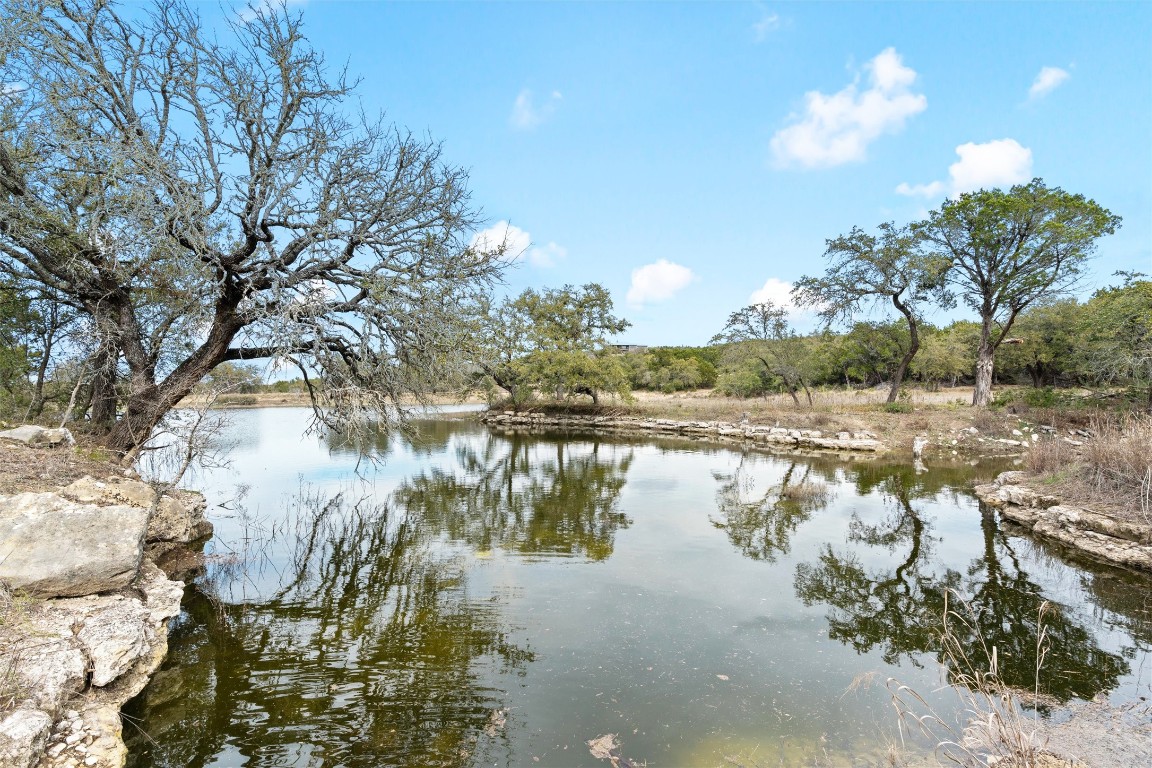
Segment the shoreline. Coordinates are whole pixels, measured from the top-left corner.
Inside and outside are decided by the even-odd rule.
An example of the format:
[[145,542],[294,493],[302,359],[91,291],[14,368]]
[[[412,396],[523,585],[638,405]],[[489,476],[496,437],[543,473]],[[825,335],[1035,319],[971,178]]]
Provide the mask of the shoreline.
[[1067,505],[1057,496],[1043,494],[1023,484],[1028,478],[1027,472],[1009,471],[1000,474],[992,483],[975,486],[974,491],[981,503],[997,510],[1002,518],[1027,529],[1034,535],[1053,540],[1096,560],[1152,575],[1152,524],[1121,519],[1080,506]]

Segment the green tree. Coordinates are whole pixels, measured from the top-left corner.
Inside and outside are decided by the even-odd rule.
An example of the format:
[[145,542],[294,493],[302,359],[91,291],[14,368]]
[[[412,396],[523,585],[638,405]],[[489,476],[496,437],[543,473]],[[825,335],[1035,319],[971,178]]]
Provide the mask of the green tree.
[[969,321],[957,321],[943,329],[933,329],[925,334],[921,351],[913,363],[913,372],[922,380],[931,384],[946,382],[955,387],[961,377],[971,374],[977,345],[979,341],[980,325]]
[[995,355],[1021,311],[1039,301],[1052,298],[1073,285],[1096,248],[1097,239],[1118,229],[1121,219],[1084,196],[1070,194],[1059,188],[1048,188],[1040,178],[1006,191],[995,189],[968,193],[945,203],[913,228],[936,254],[951,261],[947,280],[981,319],[981,335],[977,351],[973,405],[986,407],[991,401]]
[[1036,304],[1021,313],[1014,327],[1012,338],[1007,339],[1003,347],[1002,362],[1005,368],[1021,370],[1026,374],[1034,387],[1053,386],[1061,375],[1075,373],[1076,350],[1080,344],[1080,329],[1083,308],[1074,298]]
[[348,428],[368,417],[397,418],[389,403],[438,379],[436,369],[459,364],[464,311],[506,266],[503,249],[476,250],[466,244],[479,219],[469,204],[466,172],[443,162],[439,145],[377,120],[356,117],[354,86],[330,72],[305,37],[300,18],[275,5],[259,8],[212,34],[183,2],[158,2],[122,17],[115,3],[68,0],[3,0],[0,16],[0,73],[0,99],[0,271],[53,292],[88,317],[96,343],[89,397],[92,421],[111,448],[131,455],[175,405],[220,363],[267,358],[291,361],[307,374],[318,415],[329,425]]
[[1100,381],[1128,381],[1135,387],[1147,387],[1147,408],[1152,412],[1152,282],[1135,273],[1126,273],[1124,285],[1099,290],[1085,306],[1079,337],[1082,341],[1086,367]]
[[920,346],[920,330],[926,305],[947,306],[952,299],[944,288],[944,276],[950,261],[938,255],[923,253],[919,248],[918,238],[909,227],[897,227],[892,223],[880,224],[878,236],[871,235],[856,227],[847,235],[828,240],[824,257],[829,262],[823,277],[806,276],[797,281],[793,293],[800,305],[817,308],[826,325],[855,318],[868,304],[889,303],[903,316],[908,329],[907,342],[899,362],[891,374],[891,384],[887,402],[894,402],[910,365]]
[[579,287],[567,285],[559,289],[528,290],[497,305],[483,304],[476,321],[473,356],[480,369],[518,405],[538,390],[562,397],[585,394],[597,402],[600,392],[613,392],[626,397],[629,391],[629,369],[620,356],[610,353],[607,339],[631,326],[628,321],[613,314],[613,303],[609,292],[600,284],[590,283]]
[[712,338],[712,344],[723,343],[732,345],[732,351],[736,357],[748,357],[758,362],[766,373],[779,379],[792,398],[796,406],[800,406],[798,390],[803,387],[809,404],[813,404],[811,394],[806,379],[806,363],[807,357],[804,342],[789,325],[786,309],[777,306],[770,301],[761,303],[747,306],[731,314],[724,328]]
[[869,386],[894,379],[910,348],[909,329],[899,322],[856,322],[847,333],[839,337],[834,347],[836,354],[830,360],[836,369],[842,372],[846,378],[855,379]]
[[29,341],[36,319],[31,300],[11,284],[0,283],[0,388],[8,401],[6,410],[11,410],[18,392],[26,387],[28,375],[33,367],[29,346]]

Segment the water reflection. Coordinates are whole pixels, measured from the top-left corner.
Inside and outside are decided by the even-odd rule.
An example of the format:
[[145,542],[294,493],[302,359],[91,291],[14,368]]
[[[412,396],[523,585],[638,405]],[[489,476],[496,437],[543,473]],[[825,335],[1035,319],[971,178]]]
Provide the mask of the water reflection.
[[[499,750],[506,731],[492,727],[493,713],[505,707],[505,693],[482,685],[482,669],[516,673],[533,659],[533,651],[508,641],[497,601],[471,596],[460,563],[428,549],[426,531],[387,507],[311,493],[297,497],[288,563],[274,593],[239,602],[212,602],[194,588],[172,639],[172,652],[152,685],[129,708],[127,716],[147,712],[149,740],[128,730],[132,765],[188,766],[225,765],[271,766],[292,764],[357,766],[400,765],[426,766],[470,764],[475,755]],[[233,595],[246,578],[241,570],[217,572],[217,578],[229,579]]]
[[[972,611],[970,626],[956,621],[950,626],[970,659],[985,658],[984,648],[997,648],[1003,680],[1010,685],[1030,692],[1035,687],[1038,656],[1045,652],[1037,646],[1039,610],[1045,599],[1043,588],[1032,579],[990,511],[984,510],[980,522],[982,549],[963,569],[937,567],[933,553],[932,521],[914,507],[913,500],[933,495],[911,468],[878,472],[873,468],[856,485],[881,494],[892,514],[879,523],[866,523],[853,513],[847,540],[858,548],[840,552],[827,544],[815,561],[796,565],[795,592],[806,605],[828,604],[832,609],[828,616],[829,636],[863,653],[878,648],[885,662],[893,665],[904,659],[918,665],[920,654],[932,653],[943,663],[939,635],[949,593],[960,595]],[[1101,649],[1090,631],[1072,613],[1057,606],[1043,618],[1049,640],[1040,675],[1039,690],[1063,702],[1075,697],[1087,698],[1115,687],[1120,676],[1129,673],[1129,663],[1118,654]],[[881,548],[894,555],[885,566],[865,566],[863,553]]]
[[405,480],[394,494],[395,502],[422,520],[424,524],[483,553],[497,549],[524,555],[581,556],[600,561],[612,555],[616,530],[628,527],[629,518],[617,509],[619,495],[634,457],[632,450],[592,440],[585,442],[512,434],[466,442],[457,446],[455,466],[447,469],[435,467]]
[[828,503],[828,493],[822,482],[818,487],[813,481],[814,464],[790,461],[779,482],[769,484],[761,493],[757,488],[757,481],[753,467],[758,464],[745,453],[734,471],[728,474],[715,473],[720,484],[716,493],[717,516],[712,517],[713,525],[726,531],[730,541],[745,557],[775,563],[778,556],[789,554],[791,536],[801,524],[808,521],[813,513]]
[[[1014,684],[1030,688],[1037,606],[1044,597],[1066,606],[1047,620],[1052,641],[1042,680],[1057,696],[1086,695],[1118,685],[1125,695],[1148,693],[1147,584],[1054,554],[1028,537],[1002,532],[965,489],[1001,467],[937,466],[918,476],[912,467],[749,452],[679,440],[492,433],[477,423],[416,421],[413,435],[372,439],[355,447],[316,436],[298,439],[308,412],[237,412],[237,428],[251,437],[207,486],[216,527],[215,558],[210,580],[191,592],[163,670],[129,710],[153,741],[128,726],[133,767],[315,766],[592,765],[585,741],[605,733],[620,733],[627,757],[654,765],[720,765],[733,755],[751,765],[882,764],[881,732],[894,732],[888,698],[881,690],[842,695],[855,676],[873,670],[897,676],[946,708],[955,702],[939,685],[937,637],[945,588],[957,589],[976,605],[981,632],[997,649]],[[247,518],[220,504],[236,495],[236,483],[251,485]],[[312,491],[286,499],[302,477]]]

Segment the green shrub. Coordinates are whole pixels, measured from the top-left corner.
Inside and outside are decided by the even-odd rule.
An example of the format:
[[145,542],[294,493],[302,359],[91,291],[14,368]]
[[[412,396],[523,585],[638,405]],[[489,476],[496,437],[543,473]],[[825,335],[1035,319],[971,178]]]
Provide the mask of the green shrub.
[[1055,406],[1059,399],[1055,391],[1052,387],[1046,387],[1042,388],[1031,388],[1024,391],[1023,396],[1024,403],[1031,407],[1042,408],[1050,408]]
[[910,413],[914,410],[910,402],[897,400],[899,401],[884,404],[883,409],[886,413]]

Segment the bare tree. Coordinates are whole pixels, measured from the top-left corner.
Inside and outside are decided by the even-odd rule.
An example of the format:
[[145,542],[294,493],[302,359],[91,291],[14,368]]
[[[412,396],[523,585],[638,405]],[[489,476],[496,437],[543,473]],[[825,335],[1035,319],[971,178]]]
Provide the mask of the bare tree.
[[37,282],[91,319],[98,346],[92,362],[91,417],[112,449],[129,454],[201,379],[221,362],[275,357],[296,362],[307,375],[321,419],[343,428],[365,415],[386,416],[396,396],[436,378],[428,368],[457,364],[461,307],[475,300],[507,264],[502,249],[468,249],[465,237],[479,221],[469,202],[466,172],[443,163],[439,144],[361,115],[349,104],[355,86],[340,72],[334,78],[304,37],[301,19],[274,5],[230,21],[223,43],[205,33],[199,18],[183,3],[157,2],[144,13],[119,14],[114,3],[76,0],[0,0],[0,133],[0,269],[20,280]]
[[904,318],[909,331],[909,344],[892,378],[887,403],[895,402],[907,371],[919,348],[919,332],[925,305],[931,302],[945,307],[952,301],[944,287],[944,276],[951,263],[947,258],[921,253],[916,236],[906,227],[896,227],[892,222],[880,225],[880,235],[874,236],[854,227],[850,233],[827,241],[825,256],[829,264],[823,277],[804,277],[796,283],[793,293],[800,305],[817,308],[826,325],[842,320],[851,320],[870,302],[889,302]]

